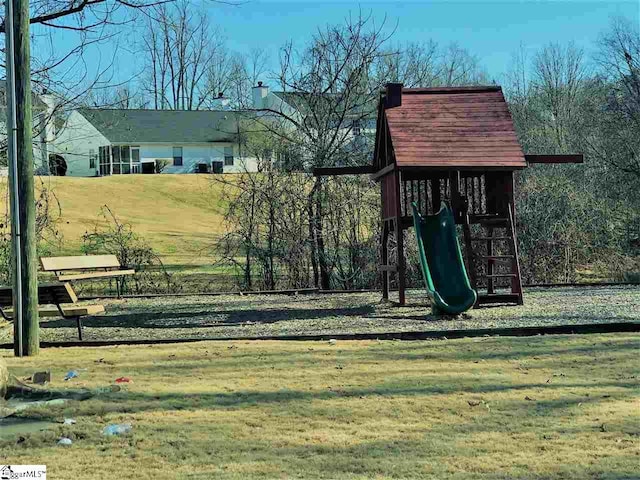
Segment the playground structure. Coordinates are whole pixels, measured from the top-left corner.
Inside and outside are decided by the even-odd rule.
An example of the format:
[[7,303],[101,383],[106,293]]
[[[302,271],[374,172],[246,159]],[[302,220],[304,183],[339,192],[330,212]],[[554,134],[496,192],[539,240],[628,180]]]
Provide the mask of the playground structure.
[[[388,299],[394,279],[400,305],[405,305],[406,276],[404,231],[413,225],[412,203],[419,218],[439,213],[442,202],[450,206],[455,223],[462,226],[465,264],[457,265],[455,256],[449,256],[449,263],[441,268],[467,271],[471,287],[478,292],[475,305],[498,303],[523,304],[523,298],[515,225],[514,188],[514,172],[525,168],[532,163],[582,163],[583,155],[525,155],[518,141],[507,103],[500,86],[418,88],[408,89],[396,83],[388,84],[379,101],[373,166],[318,168],[313,173],[318,176],[370,173],[381,186],[382,233],[381,244],[381,263],[383,298]],[[435,262],[442,252],[422,249],[427,264]],[[438,222],[431,222],[434,228],[438,228]]]

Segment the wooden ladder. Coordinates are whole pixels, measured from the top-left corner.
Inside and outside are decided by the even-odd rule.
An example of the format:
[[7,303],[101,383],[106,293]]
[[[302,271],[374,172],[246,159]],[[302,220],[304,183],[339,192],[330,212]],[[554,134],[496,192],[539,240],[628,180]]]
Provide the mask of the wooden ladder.
[[[464,236],[468,258],[469,273],[471,283],[478,293],[478,299],[475,306],[502,303],[522,305],[523,301],[522,287],[518,254],[517,243],[512,207],[509,203],[506,217],[501,217],[497,215],[480,215],[472,216],[470,220],[483,226],[487,232],[486,236],[472,237],[470,230],[468,218],[464,225]],[[494,281],[501,278],[509,278],[511,282],[511,293],[497,293]],[[486,242],[487,254],[478,256],[474,252],[474,245],[480,242]],[[475,268],[475,261],[478,257],[486,261],[486,271],[482,276]],[[495,242],[504,242],[507,246],[507,253],[495,254]],[[505,262],[510,265],[509,272],[496,272],[495,268],[498,262]],[[478,291],[478,277],[486,279],[487,290],[484,294]],[[504,230],[503,234],[495,234],[496,229]]]

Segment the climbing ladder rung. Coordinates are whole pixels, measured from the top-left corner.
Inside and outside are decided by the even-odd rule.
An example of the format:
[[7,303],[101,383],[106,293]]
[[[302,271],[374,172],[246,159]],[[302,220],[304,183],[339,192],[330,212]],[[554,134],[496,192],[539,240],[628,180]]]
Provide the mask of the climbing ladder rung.
[[480,257],[485,259],[496,260],[502,260],[513,259],[515,255],[481,255]]
[[478,299],[476,305],[480,305],[496,303],[519,303],[520,299],[520,295],[516,293],[498,293],[496,294],[482,294],[478,295]]
[[470,217],[470,223],[476,223],[489,226],[502,226],[498,228],[508,228],[509,224],[509,220],[507,218],[491,216],[483,217],[474,216],[476,217]]
[[396,272],[399,270],[398,269],[397,265],[379,265],[379,270],[383,272]]
[[474,237],[469,239],[472,241],[478,241],[497,240],[511,240],[511,237],[508,237],[502,236],[500,237]]
[[502,278],[513,277],[517,277],[517,274],[511,273],[501,273],[497,274],[489,274],[485,275],[485,277],[490,278]]

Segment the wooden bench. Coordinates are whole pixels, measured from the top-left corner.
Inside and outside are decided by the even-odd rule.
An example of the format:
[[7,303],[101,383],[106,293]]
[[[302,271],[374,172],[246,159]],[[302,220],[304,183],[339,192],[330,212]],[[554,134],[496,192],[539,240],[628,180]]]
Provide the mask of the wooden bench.
[[[82,324],[81,317],[89,315],[93,315],[105,312],[104,305],[90,305],[82,306],[76,305],[77,297],[72,287],[69,283],[46,283],[38,285],[38,305],[55,305],[55,309],[49,308],[39,308],[40,316],[47,317],[59,315],[66,319],[71,319],[76,320],[79,340],[82,340]],[[13,291],[11,287],[0,287],[0,315],[6,320],[12,320],[13,312],[4,310],[4,307],[10,307],[13,303]]]
[[66,282],[80,280],[101,279],[116,278],[116,289],[118,296],[121,294],[122,277],[136,274],[134,269],[122,269],[120,263],[115,255],[85,255],[77,256],[40,257],[42,267],[45,272],[54,272],[59,282]]

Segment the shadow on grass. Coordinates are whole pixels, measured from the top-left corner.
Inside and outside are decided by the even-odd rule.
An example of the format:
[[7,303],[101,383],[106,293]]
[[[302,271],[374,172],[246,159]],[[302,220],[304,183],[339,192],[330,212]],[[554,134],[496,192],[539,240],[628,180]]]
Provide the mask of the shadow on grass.
[[[491,345],[487,344],[486,349],[479,351],[467,351],[460,349],[448,352],[444,351],[430,352],[428,347],[423,346],[414,348],[424,350],[420,353],[408,352],[379,352],[384,356],[384,360],[454,360],[467,362],[472,361],[510,360],[527,359],[528,365],[533,366],[537,363],[546,363],[546,361],[558,362],[562,355],[594,356],[605,354],[613,355],[617,352],[624,353],[628,351],[640,351],[640,336],[638,339],[617,341],[611,343],[569,346],[562,348],[553,347],[545,350],[544,345],[529,348],[517,343],[510,351],[497,351],[491,349]],[[571,362],[575,359],[563,359],[563,363]],[[404,350],[412,348],[408,345]],[[501,347],[504,349],[504,342]]]
[[[610,398],[619,398],[628,395],[633,396],[638,384],[631,382],[566,383],[488,384],[477,384],[477,379],[469,378],[466,384],[455,384],[448,378],[435,379],[428,385],[413,386],[405,384],[380,385],[369,388],[330,388],[320,391],[284,390],[270,391],[245,391],[212,393],[208,392],[187,394],[178,392],[160,393],[126,392],[106,395],[101,400],[112,404],[110,410],[128,413],[146,411],[170,411],[227,408],[233,409],[246,408],[268,404],[276,404],[293,412],[291,404],[297,402],[303,402],[306,409],[311,402],[343,398],[396,397],[425,397],[458,393],[476,396],[498,392],[517,391],[540,389],[545,391],[567,389],[587,389],[591,390],[609,388],[625,389],[625,393],[618,391],[613,393]],[[526,400],[524,395],[520,404],[538,408],[538,414],[551,414],[555,410],[589,402],[593,403],[603,401],[605,397],[598,395],[576,394],[576,396],[537,401]],[[97,408],[102,412],[102,407],[96,403]],[[511,401],[514,405],[518,401]]]
[[[82,322],[87,327],[114,328],[157,328],[161,329],[182,328],[220,327],[245,324],[249,322],[256,324],[268,324],[282,321],[299,320],[321,320],[336,317],[368,317],[375,311],[375,306],[359,306],[346,308],[292,309],[231,310],[208,310],[168,312],[143,312],[87,317]],[[76,322],[63,319],[57,319],[40,323],[42,328],[57,328],[74,326]]]

